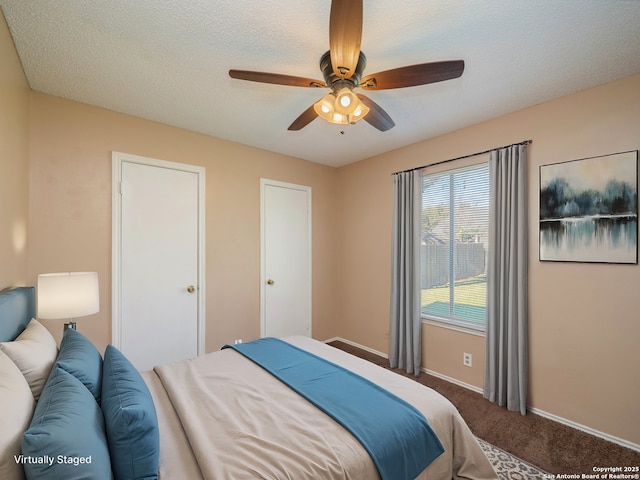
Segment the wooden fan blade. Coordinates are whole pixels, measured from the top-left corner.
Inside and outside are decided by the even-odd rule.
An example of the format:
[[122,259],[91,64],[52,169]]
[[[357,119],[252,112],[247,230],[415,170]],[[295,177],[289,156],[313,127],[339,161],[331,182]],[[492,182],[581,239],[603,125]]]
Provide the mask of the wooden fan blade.
[[384,132],[394,127],[395,123],[382,107],[366,96],[358,93],[357,96],[370,110],[363,119],[379,130]]
[[330,53],[334,74],[339,77],[350,78],[356,70],[360,54],[362,33],[363,15],[363,4],[362,0],[333,0],[331,5],[329,38],[330,42]]
[[304,111],[288,128],[288,130],[295,131],[301,130],[318,116],[314,108],[314,103],[309,108]]
[[428,84],[453,79],[461,76],[464,70],[464,60],[455,60],[420,64],[393,69],[368,75],[361,80],[360,87],[366,90],[376,90],[400,88]]
[[326,82],[309,78],[280,74],[231,69],[229,72],[230,77],[238,79],[256,82],[291,86],[308,87],[327,87]]

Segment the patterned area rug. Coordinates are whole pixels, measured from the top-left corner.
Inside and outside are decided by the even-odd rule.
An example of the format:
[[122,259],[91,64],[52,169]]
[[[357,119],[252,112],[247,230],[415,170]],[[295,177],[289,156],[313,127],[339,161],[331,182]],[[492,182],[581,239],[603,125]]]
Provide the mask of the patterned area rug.
[[496,472],[500,480],[541,480],[550,478],[550,475],[536,467],[478,438],[479,443]]

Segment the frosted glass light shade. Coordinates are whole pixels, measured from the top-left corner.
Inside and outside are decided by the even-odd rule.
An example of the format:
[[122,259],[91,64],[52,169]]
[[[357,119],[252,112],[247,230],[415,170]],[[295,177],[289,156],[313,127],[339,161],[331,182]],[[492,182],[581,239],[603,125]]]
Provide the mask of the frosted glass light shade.
[[63,273],[38,274],[37,298],[38,318],[45,319],[70,319],[93,314],[99,312],[99,286],[97,272],[67,272]]
[[347,88],[343,88],[338,92],[336,94],[336,100],[334,106],[336,112],[342,115],[347,117],[351,115],[356,109],[359,105],[360,101],[356,95],[352,91]]
[[335,96],[333,93],[329,93],[320,100],[314,104],[314,109],[318,116],[330,122],[331,122],[333,117],[335,108],[334,106],[335,100]]

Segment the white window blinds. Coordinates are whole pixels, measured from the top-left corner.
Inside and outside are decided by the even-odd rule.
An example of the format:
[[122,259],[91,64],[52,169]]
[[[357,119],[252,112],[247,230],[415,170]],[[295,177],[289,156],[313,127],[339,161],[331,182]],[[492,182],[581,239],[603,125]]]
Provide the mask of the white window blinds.
[[421,225],[421,307],[423,316],[430,319],[483,330],[486,322],[486,285],[489,209],[489,172],[487,162],[479,165],[430,174],[423,171]]

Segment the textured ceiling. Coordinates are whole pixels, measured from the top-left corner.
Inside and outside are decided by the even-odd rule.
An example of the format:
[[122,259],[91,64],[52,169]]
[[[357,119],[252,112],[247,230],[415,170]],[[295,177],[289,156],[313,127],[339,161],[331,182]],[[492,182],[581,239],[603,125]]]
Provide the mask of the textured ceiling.
[[431,85],[366,93],[393,117],[396,126],[383,134],[365,122],[344,126],[332,125],[318,118],[298,133],[286,129],[298,115],[325,94],[325,90],[262,84],[230,79],[229,68],[279,73],[322,79],[317,62],[328,47],[330,0],[0,0],[30,86],[35,90],[328,165],[340,166],[524,108],[640,72],[640,0],[489,0],[364,0],[363,51],[367,57],[366,74],[417,63],[463,59],[466,66],[461,78]]

